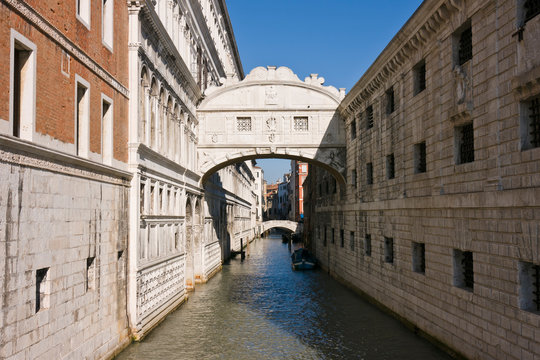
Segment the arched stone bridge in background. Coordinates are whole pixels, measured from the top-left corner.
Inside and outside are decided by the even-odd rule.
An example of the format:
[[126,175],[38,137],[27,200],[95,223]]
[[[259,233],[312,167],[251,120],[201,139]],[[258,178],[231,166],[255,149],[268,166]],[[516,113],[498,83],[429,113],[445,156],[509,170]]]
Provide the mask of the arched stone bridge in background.
[[265,221],[261,223],[261,234],[273,228],[287,229],[295,233],[301,233],[303,229],[303,223],[296,222],[288,220],[268,220],[270,221]]
[[207,89],[204,99],[197,110],[200,123],[199,131],[198,154],[203,183],[214,173],[221,168],[235,163],[258,158],[283,158],[309,162],[319,166],[330,172],[341,185],[345,183],[345,130],[344,123],[336,110],[345,93],[344,89],[338,90],[331,86],[323,86],[324,79],[314,74],[302,81],[288,67],[256,67],[241,82],[237,79],[222,79],[222,86]]

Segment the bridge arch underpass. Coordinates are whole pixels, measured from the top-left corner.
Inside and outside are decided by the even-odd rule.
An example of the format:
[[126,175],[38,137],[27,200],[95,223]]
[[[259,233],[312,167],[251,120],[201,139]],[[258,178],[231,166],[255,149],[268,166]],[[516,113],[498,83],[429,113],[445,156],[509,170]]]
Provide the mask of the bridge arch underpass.
[[335,178],[339,188],[345,184],[345,125],[336,109],[345,94],[344,90],[324,85],[324,79],[314,74],[302,81],[287,67],[256,67],[242,81],[232,78],[222,79],[222,86],[207,89],[205,98],[197,109],[200,122],[198,144],[199,171],[202,175],[201,184],[205,183],[211,175],[220,169],[229,165],[248,160],[262,158],[277,158],[298,160],[314,164],[328,171]]

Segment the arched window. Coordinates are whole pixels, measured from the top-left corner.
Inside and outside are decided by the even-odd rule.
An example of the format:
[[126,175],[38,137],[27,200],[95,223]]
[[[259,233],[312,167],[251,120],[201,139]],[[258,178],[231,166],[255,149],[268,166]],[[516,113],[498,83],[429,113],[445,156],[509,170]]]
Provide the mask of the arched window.
[[158,150],[163,150],[163,146],[164,142],[163,140],[165,132],[164,131],[164,126],[166,122],[166,96],[165,91],[163,87],[160,88],[159,103],[159,108],[158,133],[158,137],[157,146]]
[[150,95],[150,146],[155,149],[157,145],[157,126],[158,118],[157,120],[158,108],[158,90],[157,81],[154,79],[152,79],[151,87],[149,97]]
[[165,123],[166,123],[165,127],[164,146],[164,151],[170,158],[173,154],[173,144],[172,135],[174,134],[173,113],[173,103],[172,98],[170,95],[167,100],[167,106],[165,111],[166,115]]
[[146,140],[147,124],[148,120],[147,119],[148,97],[149,87],[147,70],[144,66],[141,72],[139,95],[139,141],[145,144]]

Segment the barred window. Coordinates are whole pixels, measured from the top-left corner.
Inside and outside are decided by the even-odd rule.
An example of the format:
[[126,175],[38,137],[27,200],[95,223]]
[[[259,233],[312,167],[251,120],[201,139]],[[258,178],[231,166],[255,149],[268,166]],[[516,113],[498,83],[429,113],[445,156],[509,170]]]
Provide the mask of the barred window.
[[353,140],[355,139],[357,135],[356,128],[356,119],[354,118],[351,123],[351,140]]
[[371,256],[371,234],[365,234],[364,243],[364,254],[367,256]]
[[474,133],[473,122],[459,127],[456,127],[455,131],[457,144],[457,164],[469,163],[474,161]]
[[237,120],[237,130],[240,132],[248,132],[252,131],[252,125],[251,118],[249,117],[238,117]]
[[525,14],[525,20],[526,22],[530,20],[540,13],[540,0],[526,0],[524,4]]
[[459,47],[458,51],[459,65],[463,65],[468,61],[472,59],[472,28],[469,26],[468,28],[462,31],[459,37]]
[[384,261],[387,263],[393,264],[394,262],[394,238],[384,237]]
[[521,128],[522,128],[521,134],[522,138],[522,150],[540,147],[540,96],[533,99],[522,104]]
[[520,262],[519,263],[519,305],[521,309],[533,312],[540,312],[540,265],[527,262]]
[[308,117],[294,117],[294,122],[293,129],[296,131],[308,131]]
[[415,272],[425,274],[425,244],[423,243],[419,243],[413,242],[412,250],[413,270]]
[[368,129],[372,128],[374,124],[374,121],[373,106],[371,105],[366,108],[365,117],[366,115],[366,128]]

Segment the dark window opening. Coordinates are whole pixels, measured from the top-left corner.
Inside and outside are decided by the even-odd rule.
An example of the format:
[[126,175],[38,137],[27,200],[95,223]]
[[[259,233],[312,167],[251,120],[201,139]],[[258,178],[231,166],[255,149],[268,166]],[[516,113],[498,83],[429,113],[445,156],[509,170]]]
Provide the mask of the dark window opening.
[[530,20],[540,13],[540,0],[526,0],[524,4],[525,12],[525,20],[526,22]]
[[540,97],[537,97],[529,102],[528,108],[529,112],[528,116],[529,118],[529,135],[531,147],[540,147]]
[[412,252],[413,250],[412,256],[413,254],[413,271],[415,272],[424,274],[425,272],[425,244],[423,243],[418,243],[414,242],[413,245]]
[[519,305],[521,309],[534,312],[540,312],[540,265],[535,264],[528,262],[519,262],[519,281],[520,285],[519,290]]
[[392,264],[394,261],[394,242],[393,238],[385,237],[384,240],[384,262]]
[[352,231],[350,231],[350,250],[353,251],[355,250],[355,236],[354,238],[355,233]]
[[425,141],[420,143],[414,145],[414,161],[415,165],[414,170],[415,173],[423,173],[427,171],[426,158],[426,145]]
[[353,119],[351,123],[351,140],[354,140],[356,137],[357,136],[356,131],[356,119]]
[[387,173],[387,179],[394,179],[395,177],[395,163],[394,154],[392,153],[386,157]]
[[463,65],[468,61],[472,59],[472,29],[473,28],[469,27],[463,31],[460,36],[459,41],[459,48],[458,53],[459,61],[459,65]]
[[36,313],[41,309],[48,307],[47,301],[47,297],[49,292],[47,288],[47,277],[49,268],[44,268],[36,270],[36,292],[35,311]]
[[373,185],[373,165],[371,162],[366,164],[366,170],[367,180],[367,184],[371,185],[372,183]]
[[456,128],[458,140],[458,152],[459,150],[458,159],[458,164],[468,163],[474,161],[474,132],[473,123],[469,123],[460,127]]
[[426,68],[425,61],[421,62],[415,66],[414,71],[414,95],[415,95],[421,92],[426,89]]
[[335,242],[335,232],[333,227],[331,230],[331,243],[334,244]]
[[340,246],[343,247],[344,247],[344,231],[342,228],[340,231]]
[[373,106],[371,105],[366,108],[365,116],[366,118],[366,128],[369,129],[373,127],[374,125],[374,121]]
[[387,114],[392,114],[395,110],[395,97],[394,90],[395,89],[391,88],[386,91],[386,110]]
[[351,173],[351,182],[353,187],[356,188],[357,186],[357,173],[356,169],[353,169]]
[[473,253],[470,251],[461,251],[454,249],[454,285],[469,291],[473,291],[474,285]]
[[371,256],[371,234],[367,234],[365,235],[364,244],[364,252],[366,256]]
[[327,246],[327,228],[328,227],[324,226],[323,242],[323,246]]

